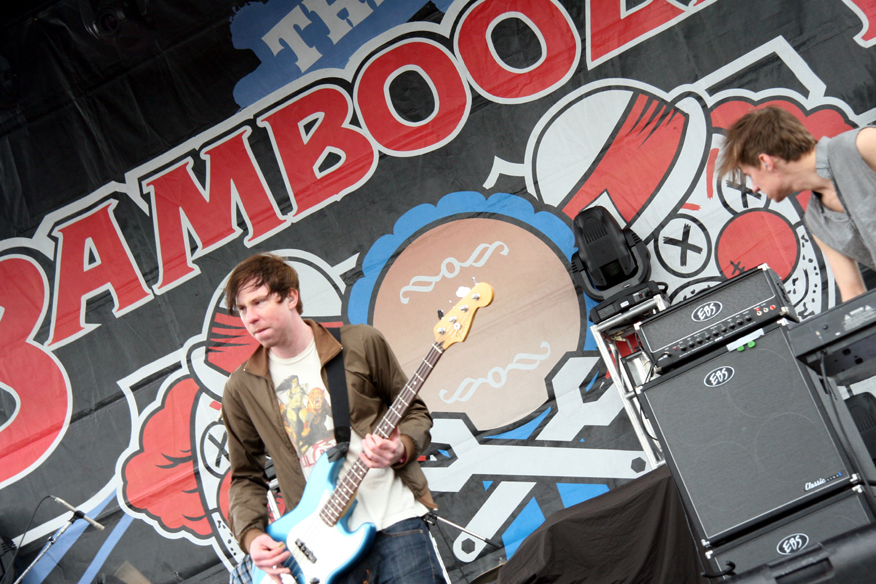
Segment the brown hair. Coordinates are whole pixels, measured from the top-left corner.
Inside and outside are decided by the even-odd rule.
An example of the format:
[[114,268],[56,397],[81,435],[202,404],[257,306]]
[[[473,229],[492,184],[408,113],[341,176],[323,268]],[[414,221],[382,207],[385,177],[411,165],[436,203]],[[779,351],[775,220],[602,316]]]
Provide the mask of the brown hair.
[[281,299],[286,299],[291,291],[299,292],[299,296],[297,304],[297,313],[302,314],[303,306],[300,295],[298,273],[279,256],[268,253],[254,255],[239,263],[234,269],[228,279],[224,290],[226,304],[231,314],[237,314],[236,302],[239,291],[249,286],[259,287],[266,284],[271,292],[279,295]]
[[796,161],[815,147],[816,142],[813,136],[795,116],[786,110],[775,107],[766,107],[761,109],[753,110],[740,117],[726,132],[721,158],[718,169],[718,177],[730,175],[738,182],[742,182],[739,167],[743,165],[759,168],[760,164],[758,157],[761,153],[781,158],[786,161]]

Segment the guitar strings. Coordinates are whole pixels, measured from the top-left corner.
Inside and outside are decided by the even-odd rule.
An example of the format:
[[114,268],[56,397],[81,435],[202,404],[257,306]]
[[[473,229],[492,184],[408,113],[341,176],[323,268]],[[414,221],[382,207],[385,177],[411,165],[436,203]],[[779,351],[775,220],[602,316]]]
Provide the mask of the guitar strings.
[[[322,528],[317,521],[330,528],[334,527],[341,519],[355,496],[358,486],[369,469],[361,459],[357,459],[338,481],[330,496],[318,511],[316,520],[310,514],[308,526],[301,532],[299,539],[309,540]],[[420,388],[428,377],[443,352],[442,343],[447,334],[446,330],[432,346],[416,371],[393,402],[374,432],[382,438],[388,438],[418,393]],[[295,542],[286,542],[296,566],[289,568],[301,574],[303,561],[311,561]],[[349,484],[351,475],[357,479],[355,489]],[[402,410],[396,410],[396,406],[404,403]],[[347,492],[342,492],[345,487]]]

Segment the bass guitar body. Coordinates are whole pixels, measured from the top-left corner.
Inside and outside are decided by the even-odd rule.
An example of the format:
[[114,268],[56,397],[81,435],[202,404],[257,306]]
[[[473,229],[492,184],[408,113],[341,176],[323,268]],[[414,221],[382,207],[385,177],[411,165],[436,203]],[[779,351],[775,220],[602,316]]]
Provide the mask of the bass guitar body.
[[[348,527],[348,521],[356,504],[355,500],[341,519],[331,526],[325,522],[320,513],[336,486],[339,472],[344,461],[343,456],[335,462],[330,462],[327,453],[322,455],[315,465],[307,482],[301,500],[295,508],[267,527],[266,531],[271,538],[279,542],[284,542],[292,554],[285,564],[289,568],[297,584],[331,584],[363,557],[370,547],[376,532],[375,525],[366,522],[353,532]],[[254,584],[273,584],[270,577],[254,566],[252,573]]]

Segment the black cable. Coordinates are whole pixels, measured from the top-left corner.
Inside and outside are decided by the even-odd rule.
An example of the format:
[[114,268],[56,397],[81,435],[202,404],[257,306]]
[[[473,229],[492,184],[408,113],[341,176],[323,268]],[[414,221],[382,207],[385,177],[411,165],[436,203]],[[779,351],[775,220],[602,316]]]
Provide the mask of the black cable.
[[660,445],[659,440],[649,432],[646,424],[645,423],[645,411],[643,408],[641,401],[641,396],[634,390],[633,392],[636,400],[638,403],[638,408],[636,413],[639,418],[641,426],[643,431],[653,442],[656,445],[662,450],[662,445]]
[[826,367],[825,365],[826,351],[821,351],[820,360],[820,380],[825,391],[829,398],[842,439],[847,446],[848,451],[853,464],[859,473],[864,486],[865,497],[869,503],[872,511],[876,512],[876,499],[872,493],[869,480],[860,462],[842,423],[836,404],[834,401],[837,397],[834,393],[830,391],[827,381]]
[[[19,552],[23,546],[26,535],[40,506],[43,502],[51,497],[51,495],[47,495],[39,501],[32,514],[23,532],[18,546],[17,546],[10,562],[11,569],[5,573],[1,579],[0,577],[0,584],[5,584],[9,581],[14,581],[14,575],[15,571],[14,564]],[[9,574],[13,574],[13,578],[9,579]]]
[[[637,414],[643,431],[662,452],[662,447],[659,442],[659,440],[648,431],[645,421],[645,411],[642,405],[641,398],[638,392],[637,393],[633,387],[633,393],[638,404]],[[641,385],[643,385],[649,382],[655,370],[655,363],[649,358],[648,360],[650,365],[649,369]],[[642,340],[637,329],[633,335],[639,348],[639,351],[644,355]]]

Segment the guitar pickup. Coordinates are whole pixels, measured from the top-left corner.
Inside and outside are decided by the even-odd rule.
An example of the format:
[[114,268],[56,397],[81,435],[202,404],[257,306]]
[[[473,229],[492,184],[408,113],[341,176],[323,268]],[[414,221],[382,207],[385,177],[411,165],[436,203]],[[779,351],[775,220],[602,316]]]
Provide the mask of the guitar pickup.
[[308,547],[301,539],[296,539],[295,544],[304,555],[307,559],[313,563],[316,563],[317,559],[313,553]]

